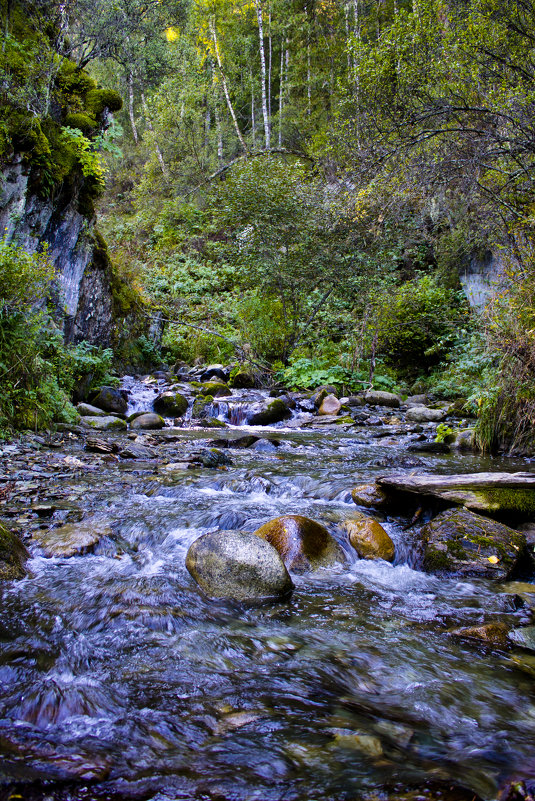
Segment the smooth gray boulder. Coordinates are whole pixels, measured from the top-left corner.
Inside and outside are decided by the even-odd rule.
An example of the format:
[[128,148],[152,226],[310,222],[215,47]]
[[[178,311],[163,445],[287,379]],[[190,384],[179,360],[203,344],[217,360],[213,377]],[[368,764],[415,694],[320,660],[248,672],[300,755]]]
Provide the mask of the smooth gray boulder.
[[92,404],[98,408],[111,413],[118,413],[122,414],[126,412],[128,404],[128,396],[125,390],[121,390],[113,387],[106,386],[102,386],[96,395],[92,399]]
[[266,541],[249,532],[222,531],[205,534],[193,542],[186,555],[186,569],[207,596],[218,599],[231,599],[241,601],[255,601],[284,598],[290,594],[293,589],[293,582],[277,550]]
[[132,429],[157,430],[163,428],[165,425],[165,420],[159,415],[155,413],[145,413],[136,417],[131,421],[130,426]]
[[127,424],[125,420],[112,416],[97,417],[87,416],[81,418],[81,422],[85,425],[96,430],[106,431],[123,430],[127,430]]
[[88,416],[103,417],[107,416],[107,412],[88,403],[81,402],[77,404],[76,409],[80,416]]
[[247,416],[247,424],[254,426],[259,425],[271,425],[291,417],[291,412],[286,403],[281,399],[277,398],[270,401],[266,404],[253,407]]
[[394,408],[398,408],[400,405],[400,399],[398,395],[384,391],[370,390],[365,393],[365,402],[371,405],[384,406]]
[[406,419],[415,422],[439,422],[445,419],[447,412],[443,409],[432,409],[426,406],[420,405],[409,408],[406,414]]

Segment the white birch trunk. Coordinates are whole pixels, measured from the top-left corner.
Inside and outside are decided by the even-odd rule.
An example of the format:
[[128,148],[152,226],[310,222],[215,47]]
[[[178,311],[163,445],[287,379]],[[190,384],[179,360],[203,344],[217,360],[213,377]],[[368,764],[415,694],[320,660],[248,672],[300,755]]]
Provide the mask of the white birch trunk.
[[245,153],[249,152],[248,150],[239,126],[237,119],[229,93],[225,74],[223,70],[222,62],[218,44],[215,24],[214,20],[210,20],[210,28],[214,45],[215,53],[227,106],[229,110],[238,139]]
[[[166,181],[168,181],[170,176],[158,143],[154,137],[154,147],[163,176]],[[154,130],[147,105],[144,93],[142,91],[141,96],[142,104],[146,121],[147,127],[153,134]]]
[[130,123],[135,144],[137,145],[139,141],[139,137],[135,120],[134,109],[134,84],[133,75],[131,71],[128,76],[128,110]]
[[261,69],[261,86],[262,108],[264,124],[265,144],[265,149],[270,150],[270,124],[266,91],[266,65],[264,45],[262,6],[262,0],[255,0],[255,5],[257,16],[259,32],[259,42]]

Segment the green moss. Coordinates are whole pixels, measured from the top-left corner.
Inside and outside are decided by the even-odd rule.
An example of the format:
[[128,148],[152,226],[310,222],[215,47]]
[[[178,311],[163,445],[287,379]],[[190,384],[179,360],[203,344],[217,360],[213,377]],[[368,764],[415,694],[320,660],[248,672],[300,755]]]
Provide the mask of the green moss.
[[455,558],[463,560],[467,558],[467,554],[465,550],[461,544],[458,539],[447,539],[446,542],[448,553],[455,557]]
[[531,516],[535,514],[535,490],[524,488],[496,488],[485,490],[477,490],[476,496],[480,497],[491,511],[500,511],[516,513],[523,516]]
[[84,135],[89,136],[95,132],[97,128],[96,120],[92,117],[85,113],[78,112],[76,113],[70,113],[66,115],[65,124],[69,127],[79,129]]
[[97,119],[107,107],[111,113],[118,111],[122,108],[122,97],[116,92],[109,89],[93,89],[87,93],[85,100],[85,109]]
[[448,571],[454,569],[454,562],[445,551],[441,551],[434,549],[428,549],[425,555],[424,564],[425,569],[431,572]]

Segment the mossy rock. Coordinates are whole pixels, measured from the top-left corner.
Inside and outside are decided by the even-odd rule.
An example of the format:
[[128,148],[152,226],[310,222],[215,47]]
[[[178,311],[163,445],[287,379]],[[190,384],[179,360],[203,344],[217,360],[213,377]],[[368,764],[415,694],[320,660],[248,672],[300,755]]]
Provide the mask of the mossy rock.
[[23,578],[26,574],[24,567],[25,562],[29,556],[29,553],[19,538],[0,523],[0,580],[13,580]]
[[80,130],[85,136],[90,136],[97,130],[98,124],[96,120],[91,116],[82,112],[77,112],[75,113],[71,113],[66,116],[65,121],[66,126]]
[[156,398],[153,404],[154,411],[164,417],[182,417],[186,412],[188,408],[188,402],[187,398],[178,392],[169,391],[163,393]]
[[281,556],[287,568],[296,572],[303,572],[329,566],[346,561],[343,551],[336,541],[329,533],[325,527],[315,521],[300,515],[287,515],[273,519],[254,531],[255,535],[265,540],[275,547]]
[[85,106],[90,113],[97,118],[107,109],[111,112],[116,112],[121,110],[123,104],[121,96],[115,90],[105,89],[99,89],[95,88],[88,91],[85,97]]
[[192,414],[193,418],[201,419],[208,416],[208,412],[215,398],[209,394],[204,396],[200,395],[196,398],[193,404],[192,409]]
[[209,396],[213,397],[211,398],[228,396],[232,394],[230,389],[228,385],[222,382],[213,381],[215,382],[206,382],[201,385],[199,392],[200,395]]
[[256,380],[253,374],[243,367],[237,367],[232,370],[230,376],[228,384],[231,388],[242,389],[253,389],[256,385]]
[[456,575],[480,577],[495,580],[507,580],[528,556],[525,536],[502,524],[476,514],[466,509],[450,509],[440,514],[421,529],[426,547],[424,558],[424,569],[429,572],[440,573],[452,573]]
[[262,408],[251,411],[247,418],[248,425],[271,425],[291,417],[291,412],[286,403],[282,400],[277,398],[269,402]]

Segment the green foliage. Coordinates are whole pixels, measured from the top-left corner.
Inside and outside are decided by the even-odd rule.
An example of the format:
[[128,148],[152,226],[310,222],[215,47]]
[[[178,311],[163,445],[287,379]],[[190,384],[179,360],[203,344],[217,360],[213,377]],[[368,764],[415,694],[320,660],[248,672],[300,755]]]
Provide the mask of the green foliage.
[[65,126],[61,131],[61,135],[65,142],[73,148],[81,166],[83,175],[87,178],[92,180],[95,185],[100,188],[104,188],[104,169],[101,157],[94,149],[92,142],[83,134],[82,130]]
[[415,374],[444,360],[459,340],[459,333],[464,331],[469,322],[467,300],[459,293],[439,285],[433,276],[425,276],[402,284],[394,293],[382,299],[378,305],[377,314],[378,347],[388,363],[409,374]]
[[439,423],[437,427],[436,432],[435,442],[440,443],[444,443],[454,434],[454,430],[448,425],[443,423]]
[[[332,384],[341,387],[350,392],[356,392],[369,386],[368,376],[361,372],[355,372],[338,364],[333,364],[321,359],[298,358],[294,360],[290,366],[279,370],[275,375],[276,380],[293,389],[312,389],[323,384],[328,385]],[[374,387],[378,389],[391,390],[396,382],[387,375],[377,375],[374,379]]]

